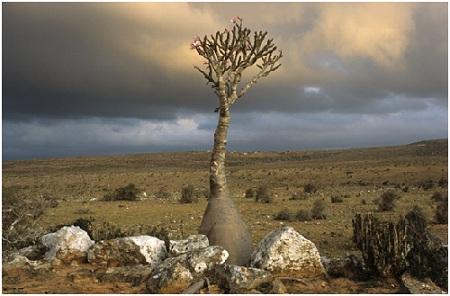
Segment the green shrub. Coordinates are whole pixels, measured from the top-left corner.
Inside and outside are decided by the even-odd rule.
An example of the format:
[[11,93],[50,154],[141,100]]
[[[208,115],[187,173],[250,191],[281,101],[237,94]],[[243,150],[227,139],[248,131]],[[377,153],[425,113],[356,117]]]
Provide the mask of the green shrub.
[[438,182],[438,186],[442,188],[448,187],[447,186],[447,181],[444,177],[443,175],[439,180]]
[[256,202],[266,203],[270,203],[273,201],[270,190],[269,189],[267,186],[264,185],[259,187],[258,188],[256,192],[256,196],[255,198]]
[[309,183],[305,185],[304,186],[304,192],[307,193],[315,193],[317,190],[316,186],[313,184]]
[[181,196],[179,200],[180,203],[192,203],[198,200],[194,193],[194,188],[192,184],[190,184],[182,188],[181,192]]
[[376,202],[378,205],[378,210],[381,211],[391,211],[394,209],[396,201],[398,197],[398,195],[394,192],[395,191],[389,190],[385,192],[377,199],[376,198]]
[[341,196],[332,196],[331,198],[331,202],[334,203],[343,203],[343,197]]
[[326,208],[325,201],[317,199],[313,204],[311,211],[311,215],[313,219],[326,219],[326,214],[325,212]]
[[291,219],[291,215],[289,211],[286,209],[284,209],[277,213],[274,218],[276,220],[285,221],[289,221]]
[[248,188],[245,192],[245,198],[251,198],[251,199],[255,197],[255,193],[256,193],[254,189],[252,188]]
[[300,209],[295,215],[295,219],[299,221],[308,221],[312,220],[311,214],[310,211],[302,209]]
[[115,191],[104,196],[103,200],[106,201],[134,201],[138,199],[138,195],[141,191],[140,189],[136,188],[136,186],[132,183],[131,183],[126,186],[118,188]]

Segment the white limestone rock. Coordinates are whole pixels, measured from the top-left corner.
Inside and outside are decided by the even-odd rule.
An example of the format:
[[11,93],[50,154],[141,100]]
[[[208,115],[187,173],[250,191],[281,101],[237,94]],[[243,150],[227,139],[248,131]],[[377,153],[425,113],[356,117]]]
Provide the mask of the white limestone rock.
[[102,266],[113,267],[143,264],[149,265],[150,268],[153,268],[162,262],[166,258],[167,253],[164,241],[152,236],[134,236],[102,241],[97,243],[88,250],[88,261],[92,264]]
[[303,277],[313,277],[323,275],[325,271],[321,261],[320,255],[314,243],[305,238],[296,231],[291,226],[285,226],[270,233],[262,240],[254,251],[251,257],[251,267],[259,268],[282,274],[294,274]]
[[227,293],[238,294],[251,293],[255,291],[270,292],[262,290],[265,288],[269,288],[274,279],[272,275],[269,271],[250,267],[246,267],[234,265],[224,264],[216,267],[215,274],[215,278],[221,288],[223,288]]
[[169,252],[170,256],[174,257],[189,252],[193,252],[191,251],[197,250],[208,247],[209,245],[209,241],[206,235],[198,234],[196,235],[190,235],[187,239],[179,240],[170,240],[169,245]]
[[147,288],[150,293],[177,293],[181,292],[187,288],[193,283],[208,275],[213,273],[216,266],[224,264],[229,255],[228,252],[221,247],[217,246],[209,246],[209,247],[184,254],[177,257],[172,257],[167,259],[154,269],[152,274],[147,281]]
[[45,253],[44,258],[49,261],[60,260],[65,263],[69,263],[72,261],[82,261],[86,259],[87,250],[95,243],[90,238],[86,231],[77,226],[64,226],[56,232],[47,234],[41,237],[41,243],[49,250]]

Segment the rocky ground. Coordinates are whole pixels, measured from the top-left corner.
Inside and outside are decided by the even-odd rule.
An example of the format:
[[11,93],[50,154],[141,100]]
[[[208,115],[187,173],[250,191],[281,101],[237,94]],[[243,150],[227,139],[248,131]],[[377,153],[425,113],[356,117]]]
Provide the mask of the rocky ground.
[[368,277],[363,263],[354,256],[336,259],[321,257],[315,245],[290,227],[282,227],[271,232],[260,242],[253,253],[248,267],[227,264],[228,252],[219,246],[210,246],[207,237],[202,235],[192,235],[183,240],[171,240],[166,242],[150,236],[137,236],[94,242],[85,231],[76,226],[65,226],[57,231],[43,236],[40,244],[23,249],[11,255],[3,266],[3,293],[204,293],[393,293],[406,292],[437,293],[443,291],[430,281],[418,280],[405,273],[400,280]]

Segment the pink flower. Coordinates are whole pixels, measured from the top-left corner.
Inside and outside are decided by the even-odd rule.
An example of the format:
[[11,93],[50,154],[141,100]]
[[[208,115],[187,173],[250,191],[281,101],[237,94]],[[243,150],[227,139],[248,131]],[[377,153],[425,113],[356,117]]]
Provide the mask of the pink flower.
[[234,23],[241,22],[242,22],[242,18],[238,16],[233,17],[230,21],[230,22],[234,24]]
[[201,44],[200,38],[197,36],[195,40],[194,38],[194,41],[190,44],[190,48],[193,49],[194,49],[200,46]]

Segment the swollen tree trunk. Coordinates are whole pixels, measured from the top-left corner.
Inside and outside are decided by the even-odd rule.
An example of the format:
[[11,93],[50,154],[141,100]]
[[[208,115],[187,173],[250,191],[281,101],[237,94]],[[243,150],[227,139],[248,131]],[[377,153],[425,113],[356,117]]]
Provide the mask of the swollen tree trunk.
[[240,215],[230,196],[226,181],[225,166],[227,135],[230,119],[230,115],[229,106],[221,100],[221,105],[218,123],[214,136],[214,146],[212,152],[210,164],[210,195],[208,203],[200,228],[200,233],[207,235],[211,245],[219,245],[223,247],[228,251],[230,255],[227,262],[238,265],[245,265],[249,262],[252,250],[251,237],[247,227]]

